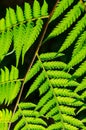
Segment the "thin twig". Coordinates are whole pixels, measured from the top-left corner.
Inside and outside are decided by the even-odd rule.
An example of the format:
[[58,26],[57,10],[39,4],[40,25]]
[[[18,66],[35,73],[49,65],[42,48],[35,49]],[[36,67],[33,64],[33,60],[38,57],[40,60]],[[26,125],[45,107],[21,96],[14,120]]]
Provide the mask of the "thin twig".
[[[52,10],[53,11],[51,11],[46,24],[45,25],[44,30],[38,45],[33,57],[31,62],[28,68],[26,75],[25,74],[24,80],[22,84],[20,92],[15,106],[13,111],[13,115],[11,116],[13,116],[16,110],[21,98],[24,87],[25,82],[24,82],[27,76],[27,75],[29,72],[36,58],[36,54],[38,53],[40,48],[42,44],[42,42],[46,33],[49,23],[50,20],[52,16],[57,5],[59,1],[60,0],[57,0]],[[8,130],[10,130],[11,125],[11,121],[9,124],[9,126]]]

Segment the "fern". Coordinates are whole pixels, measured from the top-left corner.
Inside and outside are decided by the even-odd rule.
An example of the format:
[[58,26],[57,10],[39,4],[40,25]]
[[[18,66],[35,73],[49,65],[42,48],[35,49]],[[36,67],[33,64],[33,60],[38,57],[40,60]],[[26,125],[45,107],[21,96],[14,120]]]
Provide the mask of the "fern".
[[[74,9],[71,9],[61,21],[55,28],[54,30],[53,28],[53,30],[47,38],[46,40],[50,39],[57,36],[63,32],[70,27],[73,23],[74,22],[75,22],[77,18],[81,15],[81,11],[83,11],[81,3],[80,2],[76,4],[73,8]],[[71,17],[70,18],[70,16],[71,16]]]
[[[18,6],[17,5],[16,14],[13,9],[9,8],[8,10],[7,8],[5,21],[4,19],[1,19],[0,22],[1,26],[0,28],[0,32],[1,32],[0,36],[3,37],[3,32],[6,33],[7,37],[8,38],[6,43],[7,45],[5,46],[6,48],[4,52],[3,52],[4,54],[1,53],[1,60],[3,60],[3,59],[6,55],[9,50],[11,42],[12,42],[12,38],[14,42],[14,48],[16,55],[16,66],[18,66],[18,64],[21,53],[22,51],[22,64],[24,61],[24,56],[25,54],[35,41],[37,38],[42,28],[43,22],[43,20],[39,17],[45,17],[47,14],[47,6],[45,6],[46,2],[44,2],[43,6],[44,6],[46,10],[44,13],[42,10],[44,10],[40,6],[40,5],[37,0],[34,1],[33,10],[31,11],[30,5],[26,3],[25,4],[24,12],[23,14],[23,10]],[[35,20],[33,19],[37,20],[35,25],[33,20]],[[3,44],[4,40],[5,39],[1,38],[2,40],[2,44]],[[11,37],[11,32],[14,35],[12,36]],[[25,43],[24,40],[24,39],[27,39]],[[2,51],[3,49],[2,50],[3,45],[2,45],[1,46]],[[41,15],[41,10],[42,12],[42,13]],[[7,32],[4,31],[8,30],[7,31]],[[28,36],[29,34],[29,38]]]
[[27,128],[31,129],[35,129],[44,130],[44,129],[47,125],[45,121],[41,120],[43,119],[37,116],[39,116],[39,113],[36,111],[33,112],[34,108],[36,105],[31,103],[21,103],[20,102],[19,107],[18,111],[17,111],[12,119],[13,123],[16,119],[17,121],[20,116],[21,118],[16,125],[14,129],[14,130],[23,129],[29,129]]
[[12,114],[12,111],[10,111],[7,109],[4,110],[3,108],[1,111],[0,109],[0,129],[5,130],[9,129],[8,128],[8,123],[10,122]]
[[16,69],[13,65],[10,72],[9,71],[7,67],[5,67],[5,70],[1,69],[0,72],[1,70],[0,79],[0,103],[1,105],[4,101],[5,105],[7,103],[8,104],[12,102],[13,100],[13,98],[14,100],[17,95],[20,89],[21,83],[19,79],[18,81],[18,72],[17,67]]
[[57,1],[53,9],[51,9],[51,12],[49,11],[51,7],[49,1],[44,0],[43,4],[36,0],[34,0],[32,5],[25,2],[23,8],[17,5],[15,10],[10,7],[6,9],[6,13],[5,17],[0,20],[0,126],[1,130],[63,130],[85,130],[86,128],[86,73],[86,18],[86,9],[85,4],[82,0],[78,1],[70,0],[65,0]]

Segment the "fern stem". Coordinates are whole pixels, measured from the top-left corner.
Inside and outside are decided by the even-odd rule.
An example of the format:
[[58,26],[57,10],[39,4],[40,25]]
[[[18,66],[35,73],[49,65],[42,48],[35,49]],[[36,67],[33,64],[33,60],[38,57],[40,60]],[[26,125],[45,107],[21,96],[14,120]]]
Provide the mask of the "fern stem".
[[7,29],[3,30],[0,30],[0,34],[1,33],[9,29],[10,30],[14,27],[20,25],[22,22],[22,24],[26,23],[30,21],[34,21],[40,18],[40,19],[44,19],[47,18],[45,19],[49,18],[49,15],[45,16],[43,16],[36,18],[29,19],[22,21],[18,22],[20,23],[13,24],[10,26],[5,28]]
[[[13,116],[16,111],[18,105],[20,101],[24,87],[26,76],[27,78],[27,75],[29,72],[36,58],[37,54],[39,51],[42,44],[42,42],[46,33],[49,23],[50,20],[52,16],[57,5],[59,1],[60,0],[56,0],[56,2],[51,12],[50,13],[50,14],[44,28],[44,30],[38,45],[33,57],[31,63],[30,63],[27,71],[25,75],[24,80],[22,84],[20,92],[16,103],[14,108],[12,116]],[[11,126],[11,121],[9,124],[8,130],[10,130]]]

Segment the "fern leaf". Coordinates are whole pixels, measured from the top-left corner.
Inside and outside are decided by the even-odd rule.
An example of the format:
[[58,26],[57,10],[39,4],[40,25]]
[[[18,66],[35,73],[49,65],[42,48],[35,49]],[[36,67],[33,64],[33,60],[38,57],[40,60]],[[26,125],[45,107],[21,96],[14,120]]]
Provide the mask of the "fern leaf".
[[31,7],[29,3],[25,3],[25,4],[24,8],[25,7],[24,11],[25,19],[27,20],[31,20],[32,18],[32,14]]
[[86,61],[82,62],[81,64],[75,72],[74,71],[73,77],[78,77],[82,76],[85,72],[86,74]]
[[56,102],[54,98],[50,100],[47,102],[48,103],[43,106],[45,107],[42,107],[40,111],[40,115],[44,115],[50,110],[54,107],[56,107],[57,110],[56,103]]
[[68,64],[67,68],[68,66],[68,70],[69,69],[74,66],[81,62],[84,58],[85,60],[86,54],[86,45],[84,46],[83,47],[71,60]]
[[38,73],[36,72],[39,72],[41,68],[40,63],[38,60],[33,66],[29,72],[29,75],[28,73],[24,82],[26,83],[28,81]]
[[71,90],[66,89],[62,88],[63,89],[59,88],[54,88],[54,89],[56,96],[68,97],[72,97],[75,98],[80,99],[80,96],[76,93],[75,93]]
[[40,109],[43,105],[45,105],[48,101],[52,99],[53,95],[52,91],[48,91],[44,96],[42,99],[41,98],[36,108],[36,110]]
[[83,102],[74,98],[66,97],[64,97],[58,96],[57,99],[59,103],[59,104],[63,105],[72,106],[77,106],[75,107],[82,106],[84,103]]
[[[6,55],[10,47],[12,40],[12,34],[9,30],[5,33],[2,33],[1,37],[0,35],[0,63]],[[5,42],[5,46],[3,46],[4,44],[4,40]]]
[[33,6],[33,14],[34,18],[36,18],[40,17],[41,11],[39,2],[36,0],[35,0]]
[[85,99],[86,97],[86,91],[84,91],[81,96],[82,99]]
[[86,20],[86,15],[84,15],[81,20],[78,21],[78,22],[69,34],[66,38],[59,51],[60,52],[64,51],[66,49],[74,42],[77,37],[85,27],[86,25],[85,18]]
[[18,70],[14,67],[12,65],[11,72],[9,72],[8,68],[5,67],[5,70],[1,69],[0,82],[0,103],[1,105],[4,101],[6,105],[6,103],[10,104],[17,95],[20,89],[21,82],[17,80],[18,76]]
[[63,115],[63,120],[68,123],[72,125],[77,127],[82,128],[84,127],[84,124],[79,120],[67,115],[63,114],[62,117]]
[[[50,39],[57,36],[63,32],[73,24],[73,22],[75,22],[77,18],[81,15],[81,7],[79,6],[82,6],[80,2],[74,6],[72,10],[70,10],[62,20],[53,30],[49,35],[47,38],[48,39]],[[71,17],[70,18],[70,16],[71,16]]]
[[12,25],[16,25],[17,21],[17,18],[15,12],[12,8],[9,8],[10,18],[10,20]]
[[44,2],[41,9],[41,15],[43,16],[47,16],[48,14],[48,5],[46,1],[47,0],[44,0]]
[[50,21],[51,22],[54,20],[64,12],[74,1],[75,0],[65,0],[67,1],[63,0],[61,2],[60,0],[56,8],[52,17]]
[[[38,117],[36,117],[40,114],[36,111],[34,111],[34,108],[35,104],[29,103],[23,103],[23,108],[21,103],[21,106],[19,103],[19,109],[18,110],[14,115],[13,119],[12,120],[13,122],[17,120],[19,120],[17,124],[15,125],[14,130],[17,130],[21,128],[24,129],[28,128],[26,129],[35,129],[33,128],[37,129],[36,128],[39,130],[44,129],[47,125],[45,121]],[[20,119],[18,118],[21,117]]]
[[59,129],[57,130],[63,129],[62,123],[60,122],[58,123],[56,123],[49,126],[46,130],[52,130]]
[[[43,23],[43,21],[41,17],[43,16],[41,15],[47,15],[47,4],[45,0],[44,3],[41,9],[39,2],[36,0],[34,1],[33,10],[31,10],[31,8],[30,4],[26,3],[25,2],[24,8],[24,12],[21,7],[17,6],[16,12],[15,13],[14,9],[12,9],[10,8],[6,10],[6,15],[5,19],[1,19],[0,22],[0,30],[1,34],[0,35],[0,39],[3,40],[3,32],[5,32],[5,36],[7,34],[7,36],[9,31],[10,35],[9,34],[8,39],[12,38],[11,39],[10,41],[9,39],[9,47],[11,47],[10,46],[12,42],[12,40],[13,40],[15,53],[16,53],[16,66],[18,66],[19,61],[21,53],[22,51],[22,64],[24,61],[24,57],[29,48],[30,48],[37,38],[39,34],[41,31]],[[5,49],[8,49],[4,51],[8,52],[9,48],[7,48]],[[45,8],[45,10],[43,13],[43,8]],[[6,56],[3,56],[2,59],[3,61],[3,58]],[[6,45],[7,44],[8,42],[5,42]],[[0,41],[1,43],[2,46],[2,41]],[[35,22],[36,24],[36,25],[34,24]],[[5,55],[4,53],[3,55]],[[7,32],[6,31],[7,29]]]
[[86,31],[84,31],[79,38],[80,39],[76,42],[75,47],[73,51],[72,56],[73,57],[81,50],[84,45],[86,41]]
[[37,78],[32,85],[27,93],[26,98],[28,96],[38,88],[45,79],[45,72],[42,72]]
[[78,128],[68,124],[69,123],[64,123],[64,127],[63,125],[60,121],[59,123],[53,124],[49,126],[47,130],[59,130],[63,129],[72,130],[78,130]]
[[20,108],[23,109],[31,109],[36,107],[36,105],[32,103],[25,103],[21,102],[19,105]]
[[43,65],[44,66],[46,70],[53,69],[62,69],[66,68],[67,64],[66,66],[66,63],[58,61],[56,62],[57,61],[53,61],[49,62],[44,62]]
[[86,77],[84,78],[83,78],[82,82],[80,84],[75,90],[75,92],[77,92],[85,89],[86,87]]
[[52,79],[54,78],[50,79],[50,83],[54,86],[52,87],[70,87],[74,86],[72,87],[79,85],[79,83],[75,82],[77,81],[71,80],[70,81],[67,79],[58,78],[60,79]]
[[28,39],[30,39],[30,36],[32,32],[33,28],[33,23],[32,22],[28,22],[25,28],[26,30],[25,29],[25,34],[24,38],[27,39],[23,42],[22,55],[22,64],[24,61],[24,56],[27,51],[29,48],[29,46],[32,46],[28,44],[31,44],[28,42],[32,42]]
[[16,10],[17,18],[18,22],[20,22],[24,21],[24,17],[23,12],[21,8],[22,7],[17,6],[17,12]]
[[6,27],[8,30],[11,25],[10,16],[10,14],[8,8],[6,11]]
[[0,21],[0,31],[1,33],[4,29],[5,31],[6,26],[5,25],[5,19],[3,17]]
[[41,96],[43,93],[44,95],[45,91],[46,93],[49,88],[49,83],[47,79],[40,87],[39,90]]
[[7,130],[8,129],[8,125],[11,120],[12,113],[13,112],[8,110],[8,109],[4,109],[0,110],[0,129],[3,130]]
[[[33,77],[39,72],[41,68],[41,64],[40,61],[37,61],[33,66],[27,75],[25,81],[24,80],[25,83],[31,79]],[[59,54],[61,53],[57,54],[56,52],[53,52],[49,53],[44,53],[40,55],[41,60],[43,61],[48,61],[49,59],[49,61],[53,59],[57,58],[64,55],[63,53]],[[58,62],[58,66],[61,67],[61,64],[62,63]],[[67,64],[63,63],[62,65],[64,66]],[[43,63],[45,64],[47,62]],[[51,63],[52,63],[52,62],[51,61]],[[52,65],[53,67],[53,64]]]
[[[24,59],[24,56],[28,49],[30,48],[36,39],[41,31],[41,32],[42,26],[43,25],[43,21],[41,19],[39,19],[36,21],[36,26],[32,30],[29,36],[29,38],[26,37],[26,39],[28,39],[26,40],[27,43],[24,44],[24,46],[23,46],[23,50],[22,50],[22,61],[24,61],[23,59]],[[27,41],[27,40],[29,40]],[[27,35],[26,35],[27,36]]]
[[67,86],[68,80],[67,79],[63,79],[59,78],[61,79],[51,79],[50,81],[53,87],[57,87],[56,86],[60,87]]
[[70,79],[71,77],[72,76],[68,73],[63,71],[58,71],[54,70],[56,71],[52,70],[48,70],[47,73],[50,79],[51,78],[63,78]]
[[[55,108],[57,107],[53,107],[50,111],[47,112],[46,116],[47,118],[52,117],[55,115],[57,115],[59,118],[59,113],[58,109]],[[61,110],[61,109],[60,108],[60,110]]]
[[62,105],[60,107],[61,113],[68,115],[72,115],[70,116],[75,115],[75,111],[76,109],[75,108]]
[[59,54],[55,52],[50,52],[48,53],[44,53],[40,55],[41,60],[43,61],[54,60],[56,58],[60,57],[64,55],[63,53],[59,53]]
[[24,25],[23,24],[21,25],[17,28],[14,28],[14,47],[16,55],[16,66],[18,66],[18,64],[21,52],[23,46],[25,33]]

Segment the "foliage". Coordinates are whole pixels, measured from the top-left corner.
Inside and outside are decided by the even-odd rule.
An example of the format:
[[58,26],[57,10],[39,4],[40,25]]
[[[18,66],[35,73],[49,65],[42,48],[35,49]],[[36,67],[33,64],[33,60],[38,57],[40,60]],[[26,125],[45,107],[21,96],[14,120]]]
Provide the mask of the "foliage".
[[[9,7],[6,11],[6,16],[0,20],[0,61],[1,65],[0,74],[0,108],[1,106],[0,115],[0,129],[3,130],[46,130],[86,130],[86,16],[85,5],[82,0],[81,1],[67,0],[62,0],[58,2],[56,6],[50,14],[48,10],[49,4],[44,0],[43,4],[36,0],[34,0],[33,7],[28,3],[24,3],[24,9],[18,5],[15,10]],[[27,69],[27,64],[30,66]],[[9,61],[9,63],[11,66],[7,65]],[[10,59],[8,62],[6,59]],[[14,61],[12,64],[12,58]],[[33,55],[33,57],[30,56]]]

